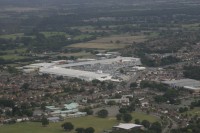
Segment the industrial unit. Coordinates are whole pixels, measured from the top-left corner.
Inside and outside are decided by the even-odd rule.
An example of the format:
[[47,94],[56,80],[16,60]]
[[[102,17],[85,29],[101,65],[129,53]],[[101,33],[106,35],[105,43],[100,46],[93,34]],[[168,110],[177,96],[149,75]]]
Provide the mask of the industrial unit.
[[27,66],[24,66],[24,71],[31,69],[31,70],[35,69],[35,70],[39,71],[40,74],[49,74],[57,76],[71,77],[76,78],[82,79],[87,81],[91,81],[95,79],[102,81],[108,80],[118,82],[122,81],[125,79],[127,79],[126,75],[121,74],[118,70],[121,68],[131,67],[140,66],[141,64],[140,60],[139,58],[127,57],[123,57],[119,56],[119,57],[108,59],[94,60],[78,62],[74,62],[66,64],[63,64],[63,60],[61,64],[57,61],[54,61],[50,63],[43,63],[31,64]]

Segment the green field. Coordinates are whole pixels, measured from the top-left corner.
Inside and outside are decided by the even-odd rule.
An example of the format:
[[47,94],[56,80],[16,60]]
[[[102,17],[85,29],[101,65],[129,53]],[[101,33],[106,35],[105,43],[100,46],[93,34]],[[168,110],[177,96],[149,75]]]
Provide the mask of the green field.
[[[14,133],[12,132],[21,133],[62,133],[66,132],[61,128],[61,124],[64,122],[53,123],[49,123],[51,124],[46,127],[44,127],[38,122],[28,122],[24,123],[19,123],[12,125],[6,125],[0,126],[0,133]],[[70,119],[68,119],[65,121],[71,122],[74,126],[74,128],[81,127],[86,127],[84,128],[91,127],[95,128],[95,133],[101,133],[103,130],[110,129],[115,125],[119,123],[116,119],[115,117],[101,118],[100,118],[93,116],[88,116],[84,117]],[[150,121],[151,122],[158,121],[158,119],[156,117],[147,115],[147,114],[135,112],[133,113],[132,114],[134,119],[140,119],[141,121],[145,119]],[[70,133],[75,133],[75,131],[71,131]]]
[[82,52],[72,53],[68,53],[64,54],[64,53],[58,55],[61,56],[65,56],[69,57],[72,56],[79,57],[90,58],[94,56],[90,53],[88,52],[80,51]]
[[81,43],[73,44],[69,46],[66,47],[74,48],[78,48],[91,49],[102,49],[106,50],[115,49],[121,49],[125,47],[126,46],[128,45],[126,44],[122,44],[108,43],[97,43],[87,42],[85,43]]
[[[41,123],[37,123],[30,122],[26,123],[19,123],[12,125],[1,126],[0,129],[0,133],[14,133],[12,132],[21,133],[64,133],[63,128],[62,130],[61,125],[63,122],[56,123],[52,123],[46,127],[42,127]],[[86,116],[88,117],[75,118],[67,120],[65,121],[68,121],[72,123],[75,127],[75,128],[80,127],[94,127],[96,133],[100,133],[105,129],[110,129],[113,125],[117,124],[117,120],[116,122],[115,118],[106,118],[108,119],[99,118],[91,116]],[[72,133],[76,131],[73,131],[69,133]]]
[[72,39],[77,40],[82,40],[86,38],[89,38],[93,35],[83,34],[82,35],[76,36]]
[[[131,35],[114,35],[112,36],[100,38],[96,38],[98,39],[90,41],[83,43],[81,43],[73,44],[66,47],[75,48],[93,49],[102,49],[106,50],[115,49],[120,49],[124,48],[129,45],[132,45],[133,42],[142,42],[146,40],[146,36],[142,35],[133,36]],[[84,35],[80,36],[80,38],[86,37],[88,35],[82,36]],[[119,43],[117,43],[115,42],[119,41]]]
[[21,37],[25,35],[22,33],[15,33],[17,34],[12,34],[4,35],[0,35],[0,38],[9,39],[16,39],[17,37]]
[[137,112],[133,112],[132,115],[133,119],[136,120],[134,119],[139,119],[140,121],[145,120],[147,120],[152,123],[153,122],[159,121],[159,118],[156,117],[151,115],[148,115],[144,113]]
[[199,115],[200,115],[200,107],[197,107],[184,113],[182,114],[191,114],[192,116]]
[[19,53],[25,53],[27,49],[25,48],[16,48],[18,49],[7,50],[1,51],[0,49],[0,52],[4,52],[8,54],[15,54],[16,52]]
[[26,58],[26,57],[13,54],[7,54],[9,55],[4,55],[0,56],[0,58],[1,58],[5,60],[18,60]]
[[41,32],[44,36],[48,38],[49,37],[60,35],[64,35],[65,37],[69,37],[69,35],[64,32]]

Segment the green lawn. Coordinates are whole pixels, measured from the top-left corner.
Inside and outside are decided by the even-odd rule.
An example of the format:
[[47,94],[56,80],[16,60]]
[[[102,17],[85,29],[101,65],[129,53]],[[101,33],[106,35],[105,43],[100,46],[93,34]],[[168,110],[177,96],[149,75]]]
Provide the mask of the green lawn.
[[[0,129],[0,133],[14,133],[12,132],[21,133],[64,133],[64,132],[61,127],[61,124],[64,122],[54,123],[50,123],[47,127],[43,127],[42,128],[41,123],[37,123],[29,122],[27,123],[19,123],[12,125],[1,126]],[[105,129],[110,129],[113,125],[117,124],[117,120],[116,122],[115,118],[106,118],[108,119],[99,118],[91,116],[86,116],[88,117],[75,118],[67,120],[65,121],[68,121],[72,123],[75,127],[75,128],[80,127],[94,127],[95,129],[95,133],[100,133]],[[76,131],[73,131],[69,133],[73,133]]]
[[[19,123],[12,125],[6,125],[0,126],[0,133],[14,133],[12,132],[19,133],[63,133],[66,132],[62,130],[61,125],[64,122],[53,123],[49,123],[51,124],[46,127],[42,127],[40,122],[28,122],[26,123]],[[64,121],[71,122],[74,126],[74,128],[81,127],[91,127],[95,128],[95,133],[100,133],[104,130],[107,129],[111,129],[112,127],[113,126],[119,123],[116,119],[115,117],[101,118],[100,118],[93,116],[85,116],[87,117],[74,118],[68,119]],[[145,119],[146,120],[148,120],[152,122],[159,120],[153,116],[150,116],[143,113],[139,113],[135,112],[132,114],[134,119],[140,119],[141,121]],[[75,131],[71,131],[70,133],[75,133]]]
[[136,120],[134,119],[139,119],[140,121],[145,120],[147,120],[152,123],[153,122],[159,121],[159,118],[156,117],[151,115],[148,115],[144,113],[137,112],[133,112],[132,115],[133,119]]
[[65,37],[69,37],[69,35],[64,32],[41,32],[44,36],[48,38],[49,37],[55,36],[58,35],[64,35]]

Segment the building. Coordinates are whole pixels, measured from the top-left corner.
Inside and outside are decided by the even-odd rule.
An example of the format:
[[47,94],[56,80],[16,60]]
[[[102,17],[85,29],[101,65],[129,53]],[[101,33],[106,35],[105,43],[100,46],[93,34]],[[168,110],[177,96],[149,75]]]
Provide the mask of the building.
[[113,130],[124,130],[129,131],[133,129],[141,129],[145,128],[141,125],[130,123],[120,123],[119,125],[115,126],[113,126]]
[[48,121],[51,122],[55,122],[53,123],[58,122],[60,121],[60,118],[58,117],[50,117],[46,119],[50,120]]
[[181,88],[182,88],[186,89],[195,93],[199,93],[200,95],[200,81],[195,80],[191,79],[181,79],[179,80],[170,80],[162,81],[162,83],[166,84],[172,87]]
[[70,77],[82,79],[87,81],[91,81],[95,79],[97,79],[101,81],[110,80],[112,79],[112,76],[109,74],[104,73],[92,72],[79,70],[71,69],[63,68],[55,66],[53,67],[46,69],[48,68],[42,68],[40,69],[40,73],[45,74],[49,74],[59,76]]
[[129,98],[125,98],[123,97],[119,99],[106,99],[104,100],[105,104],[108,104],[109,102],[113,102],[124,105],[129,105]]
[[89,60],[76,62],[66,63],[65,60],[55,61],[54,61],[50,63],[37,63],[28,65],[23,67],[23,70],[28,72],[31,71],[37,71],[41,74],[48,74],[58,76],[77,78],[88,81],[91,81],[95,79],[102,81],[106,81],[108,80],[116,82],[120,82],[121,81],[126,80],[129,78],[128,76],[124,74],[124,75],[117,71],[121,68],[137,66],[141,65],[140,59],[138,58],[128,57],[124,57],[118,56],[120,57],[106,59],[96,60]]

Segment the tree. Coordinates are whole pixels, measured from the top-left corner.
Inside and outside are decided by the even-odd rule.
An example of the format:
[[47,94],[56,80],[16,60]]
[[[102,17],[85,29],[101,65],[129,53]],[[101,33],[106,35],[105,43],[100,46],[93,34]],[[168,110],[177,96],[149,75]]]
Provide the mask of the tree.
[[146,120],[144,120],[140,123],[146,128],[149,128],[150,126],[150,122]]
[[74,129],[74,125],[73,124],[69,122],[66,122],[62,124],[61,127],[66,131],[70,131]]
[[82,111],[87,113],[87,115],[92,115],[93,114],[93,110],[90,108],[89,108],[82,109],[84,110]]
[[107,86],[107,89],[111,90],[115,87],[113,83],[109,82]]
[[123,107],[119,109],[119,112],[123,114],[127,113],[127,108]]
[[93,127],[89,127],[85,129],[85,133],[94,133],[95,131]]
[[128,111],[131,112],[135,111],[135,103],[133,101],[127,108]]
[[133,82],[130,84],[130,89],[132,89],[132,90],[136,88],[137,87],[137,83]]
[[74,130],[78,133],[85,133],[85,129],[83,128],[77,128]]
[[123,116],[123,120],[127,123],[131,121],[132,120],[132,116],[129,114],[124,114]]
[[40,108],[44,111],[45,111],[47,104],[46,103],[42,103]]
[[45,126],[49,125],[49,120],[47,118],[43,117],[41,121],[43,126],[45,127]]
[[122,114],[117,114],[116,117],[116,118],[119,122],[122,118]]
[[98,117],[102,118],[106,118],[108,115],[108,111],[105,109],[103,109],[97,112]]
[[140,120],[139,119],[135,119],[135,124],[140,124]]
[[30,83],[24,83],[21,87],[21,89],[26,91],[27,90],[28,90],[30,85],[28,84]]
[[161,133],[162,131],[162,127],[160,123],[159,122],[156,122],[152,123],[152,124],[150,128],[150,130],[152,130],[156,132],[157,133]]
[[116,105],[116,102],[114,101],[108,101],[108,103],[107,104],[111,106],[114,105]]

